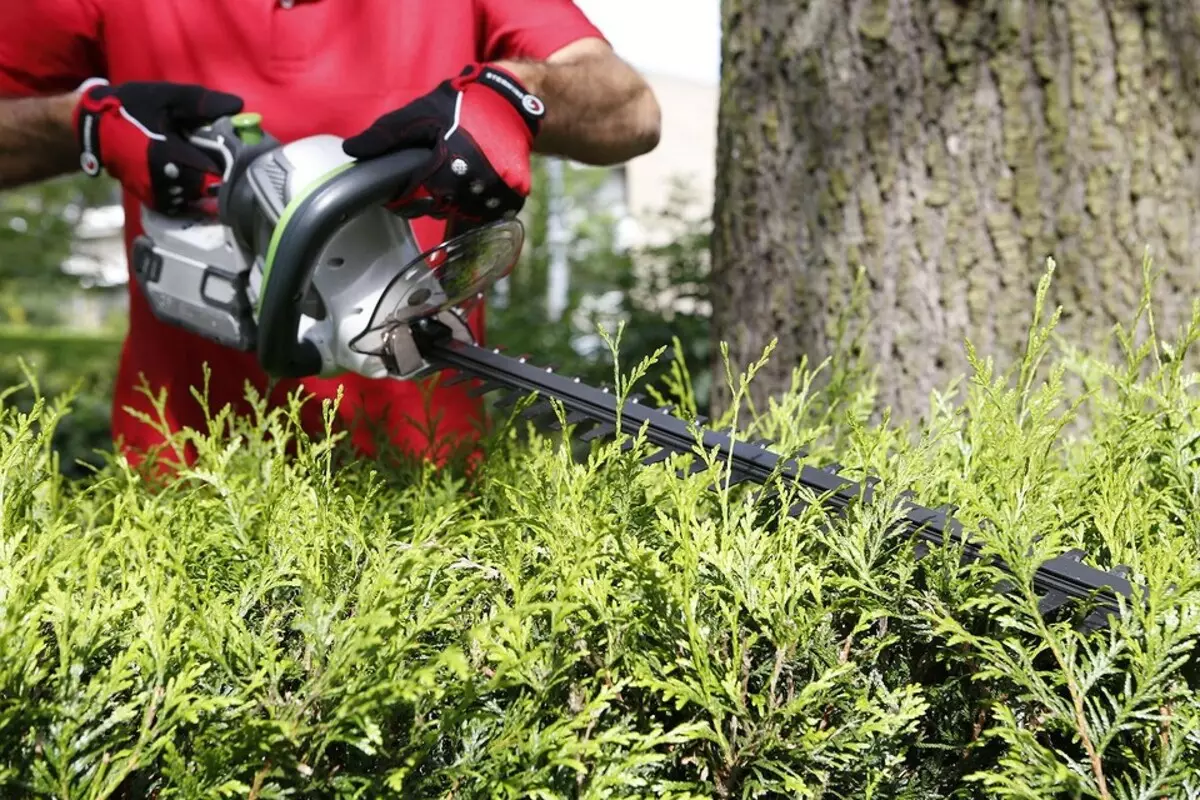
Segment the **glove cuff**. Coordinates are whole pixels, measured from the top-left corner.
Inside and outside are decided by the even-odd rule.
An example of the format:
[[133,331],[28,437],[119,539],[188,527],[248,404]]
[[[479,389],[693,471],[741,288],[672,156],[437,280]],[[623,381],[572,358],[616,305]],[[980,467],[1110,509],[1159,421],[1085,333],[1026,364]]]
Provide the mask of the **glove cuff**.
[[107,80],[100,78],[90,78],[82,83],[74,92],[77,98],[72,120],[80,156],[80,166],[84,173],[92,177],[99,175],[102,169],[100,146],[100,115],[104,108],[101,104],[102,99],[112,94],[112,88]]
[[541,98],[532,93],[509,71],[490,63],[475,63],[465,67],[458,77],[451,81],[455,89],[461,91],[467,84],[476,83],[487,87],[508,101],[526,123],[532,136],[536,137],[545,114],[545,105]]
[[74,94],[77,96],[81,96],[89,91],[93,86],[109,86],[110,84],[107,79],[100,77],[92,77],[84,81],[75,89]]

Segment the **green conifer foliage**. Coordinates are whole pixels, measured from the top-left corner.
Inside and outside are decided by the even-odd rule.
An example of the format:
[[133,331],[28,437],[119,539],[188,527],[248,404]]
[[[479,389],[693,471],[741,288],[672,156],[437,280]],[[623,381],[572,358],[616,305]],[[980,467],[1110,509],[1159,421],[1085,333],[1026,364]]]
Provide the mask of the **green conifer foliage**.
[[[1099,360],[1053,337],[1053,314],[1038,307],[1025,359],[1013,374],[994,374],[985,354],[972,352],[973,373],[933,397],[920,424],[875,426],[872,375],[850,360],[796,368],[791,391],[761,409],[741,403],[713,424],[811,449],[811,458],[882,478],[879,503],[834,520],[815,510],[772,522],[761,517],[748,487],[710,491],[721,468],[677,478],[687,459],[645,467],[618,443],[595,443],[580,459],[559,439],[499,418],[477,467],[347,459],[341,441],[298,437],[295,406],[238,421],[213,408],[211,430],[188,434],[200,453],[193,468],[154,484],[115,458],[86,480],[68,481],[53,461],[52,434],[70,398],[42,398],[29,413],[5,405],[0,418],[0,795],[44,798],[167,797],[1146,798],[1198,796],[1200,748],[1194,645],[1200,630],[1200,410],[1195,377],[1178,366],[1200,333],[1200,305],[1182,330],[1158,330],[1147,304],[1124,331],[1126,361]],[[1092,634],[1044,621],[1028,591],[1028,574],[1044,557],[1077,547],[1102,569],[1124,563],[1143,593],[1122,618]],[[959,517],[1015,569],[1007,596],[991,591],[991,568],[937,550],[917,561],[912,544],[889,536],[890,499],[911,488],[921,504],[957,503]],[[730,395],[745,399],[747,374],[727,373]],[[645,363],[622,366],[619,388],[627,390]],[[1073,394],[1069,375],[1089,389]]]

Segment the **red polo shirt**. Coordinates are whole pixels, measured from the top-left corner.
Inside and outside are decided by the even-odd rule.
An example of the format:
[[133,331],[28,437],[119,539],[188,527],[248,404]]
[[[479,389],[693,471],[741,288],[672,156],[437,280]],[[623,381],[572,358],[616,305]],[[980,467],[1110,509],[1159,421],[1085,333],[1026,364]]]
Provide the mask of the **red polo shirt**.
[[[319,133],[353,136],[382,114],[424,94],[472,60],[542,59],[577,39],[602,35],[570,0],[145,0],[0,0],[0,97],[72,91],[87,77],[102,76],[114,84],[134,80],[163,80],[201,84],[242,96],[246,109],[262,113],[265,128],[284,142]],[[252,353],[236,352],[155,320],[131,276],[129,329],[117,371],[113,410],[114,437],[135,462],[139,451],[162,441],[155,430],[127,413],[128,406],[155,417],[154,409],[138,387],[140,376],[167,395],[167,426],[205,429],[203,413],[189,389],[203,387],[203,364],[210,364],[209,405],[214,411],[229,403],[245,414],[244,387],[248,380],[264,393],[268,384]],[[270,395],[275,404],[298,387],[315,396],[306,406],[305,425],[315,433],[323,428],[320,403],[345,386],[339,415],[346,424],[363,417],[387,425],[390,439],[408,449],[426,453],[430,443],[470,434],[480,406],[459,387],[435,389],[428,406],[418,384],[345,376],[335,379],[280,380]],[[126,246],[140,233],[137,203],[125,195]],[[437,243],[443,226],[432,220],[419,220],[415,229],[424,247]],[[353,425],[355,442],[372,453],[368,429]],[[471,319],[477,336],[483,336],[481,312]]]

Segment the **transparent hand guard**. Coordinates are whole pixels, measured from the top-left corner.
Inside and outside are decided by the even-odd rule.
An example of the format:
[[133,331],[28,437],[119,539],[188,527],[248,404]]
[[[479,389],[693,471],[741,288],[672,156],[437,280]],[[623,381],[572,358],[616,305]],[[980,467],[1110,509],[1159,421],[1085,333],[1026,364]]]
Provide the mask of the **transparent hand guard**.
[[389,347],[389,335],[397,328],[463,305],[469,300],[481,298],[484,290],[511,272],[523,247],[524,227],[516,218],[493,222],[458,235],[427,251],[401,270],[382,293],[366,329],[349,343],[352,350],[369,355],[384,355]]

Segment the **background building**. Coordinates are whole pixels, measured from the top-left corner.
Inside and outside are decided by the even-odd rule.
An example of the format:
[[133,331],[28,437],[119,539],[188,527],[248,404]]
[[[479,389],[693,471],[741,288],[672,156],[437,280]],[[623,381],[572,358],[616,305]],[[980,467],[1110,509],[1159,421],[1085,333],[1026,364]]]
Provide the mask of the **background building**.
[[653,241],[656,231],[654,216],[669,205],[674,186],[679,183],[684,186],[688,202],[682,210],[689,216],[698,219],[707,218],[711,212],[714,186],[718,88],[715,84],[684,77],[662,74],[647,74],[646,78],[654,90],[662,109],[662,134],[659,146],[649,153],[609,169],[609,177],[591,199],[590,209],[610,214],[618,219],[619,241],[628,246]]
[[668,203],[672,181],[685,180],[692,200],[687,208],[690,215],[707,216],[711,213],[715,175],[715,155],[718,90],[716,86],[684,78],[665,75],[648,75],[648,79],[662,107],[662,136],[659,146],[652,152],[632,160],[622,167],[626,203],[635,216],[642,218],[650,216]]

